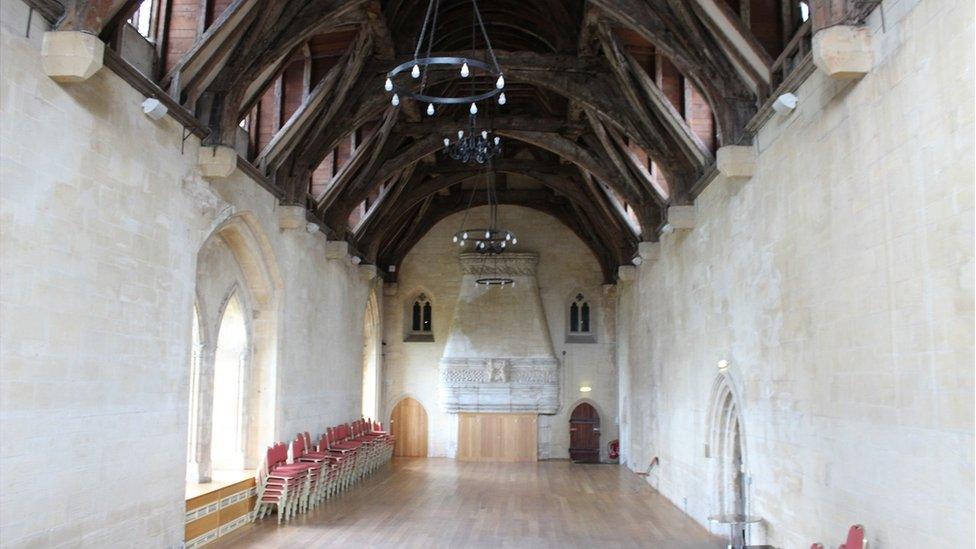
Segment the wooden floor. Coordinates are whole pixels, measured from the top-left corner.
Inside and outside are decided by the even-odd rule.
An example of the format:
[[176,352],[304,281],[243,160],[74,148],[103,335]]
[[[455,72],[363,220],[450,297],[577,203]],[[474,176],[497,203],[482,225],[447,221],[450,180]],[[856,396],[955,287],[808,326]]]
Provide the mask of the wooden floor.
[[273,516],[222,537],[211,547],[350,547],[413,547],[427,549],[437,547],[595,547],[601,549],[621,547],[656,547],[672,549],[725,548],[723,541],[713,537],[626,468],[615,465],[583,465],[562,461],[531,463],[472,463],[445,459],[400,458],[348,492],[280,527]]

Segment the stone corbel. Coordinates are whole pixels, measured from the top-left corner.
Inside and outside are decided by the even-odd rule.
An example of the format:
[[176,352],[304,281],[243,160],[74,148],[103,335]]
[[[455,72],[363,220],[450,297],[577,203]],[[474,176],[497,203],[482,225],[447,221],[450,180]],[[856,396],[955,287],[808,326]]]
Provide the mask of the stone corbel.
[[667,210],[667,222],[673,230],[690,230],[694,228],[696,224],[696,213],[694,205],[684,205],[682,206],[670,206]]
[[361,280],[368,283],[379,277],[379,272],[378,268],[374,265],[364,265],[360,264],[362,265],[358,265],[358,272]]
[[279,205],[276,210],[278,225],[281,230],[293,230],[301,228],[306,225],[305,212],[305,207],[298,205]]
[[874,59],[873,36],[871,31],[867,26],[835,25],[818,30],[812,37],[812,52],[814,65],[828,76],[834,79],[840,80],[859,79],[869,72],[873,66]]
[[642,264],[651,263],[657,261],[660,257],[660,243],[658,242],[645,241],[638,244],[638,255],[642,260]]
[[716,168],[724,177],[730,180],[746,180],[751,178],[755,174],[757,160],[755,148],[751,146],[723,146],[718,149],[716,155]]
[[227,178],[235,171],[237,163],[237,153],[235,149],[228,146],[221,145],[216,147],[201,146],[198,151],[197,167],[203,177],[212,179]]
[[637,275],[637,271],[635,266],[629,265],[622,265],[618,267],[618,280],[623,283],[627,283],[636,280]]
[[87,80],[102,68],[105,44],[95,35],[87,32],[77,31],[49,31],[44,34],[41,53],[42,65],[46,75],[58,82],[65,83],[75,83]]
[[327,260],[342,260],[348,258],[349,254],[349,244],[345,241],[327,241],[325,247],[325,256]]

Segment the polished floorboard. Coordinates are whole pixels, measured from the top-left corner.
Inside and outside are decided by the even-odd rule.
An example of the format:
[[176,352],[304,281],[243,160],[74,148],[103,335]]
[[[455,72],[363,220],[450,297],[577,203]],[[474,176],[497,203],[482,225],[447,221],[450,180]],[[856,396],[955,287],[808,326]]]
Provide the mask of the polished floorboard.
[[273,515],[255,524],[244,526],[217,541],[211,547],[307,548],[318,547],[477,548],[594,547],[602,549],[621,547],[653,547],[683,549],[724,548],[726,544],[706,531],[625,467],[614,465],[580,465],[561,460],[533,463],[475,463],[436,458],[398,458],[352,489],[279,527]]

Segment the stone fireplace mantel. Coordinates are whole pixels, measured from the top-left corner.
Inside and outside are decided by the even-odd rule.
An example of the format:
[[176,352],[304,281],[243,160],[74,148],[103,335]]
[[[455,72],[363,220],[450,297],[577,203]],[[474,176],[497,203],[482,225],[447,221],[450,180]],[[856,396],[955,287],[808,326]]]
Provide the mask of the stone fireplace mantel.
[[[537,254],[524,252],[488,257],[473,252],[460,255],[462,282],[451,328],[440,363],[440,395],[442,408],[447,412],[533,412],[543,414],[555,414],[559,404],[559,363],[554,354],[536,280]],[[485,276],[511,277],[516,283],[512,286],[486,288],[475,283],[476,279]]]

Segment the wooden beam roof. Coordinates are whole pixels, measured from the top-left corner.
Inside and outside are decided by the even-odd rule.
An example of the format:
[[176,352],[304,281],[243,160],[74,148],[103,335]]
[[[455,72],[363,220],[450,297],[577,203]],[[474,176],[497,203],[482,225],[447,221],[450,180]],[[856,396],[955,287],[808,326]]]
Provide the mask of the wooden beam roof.
[[[695,184],[713,170],[713,155],[689,124],[617,35],[624,29],[666,57],[701,92],[714,114],[719,145],[750,142],[746,124],[769,90],[771,61],[752,35],[719,0],[496,0],[479,4],[508,86],[509,104],[502,108],[486,105],[479,121],[505,140],[505,154],[493,164],[498,177],[523,177],[540,184],[537,189],[501,189],[502,200],[550,212],[576,231],[600,259],[609,281],[641,237],[652,240],[668,206],[691,201]],[[239,123],[298,51],[307,59],[331,58],[305,90],[302,103],[249,158],[284,202],[307,205],[339,237],[348,238],[372,260],[394,266],[433,223],[461,207],[457,189],[476,172],[441,155],[442,139],[467,124],[466,106],[439,108],[433,117],[422,116],[424,106],[405,99],[396,109],[382,86],[388,69],[412,57],[428,0],[300,0],[285,2],[233,1],[159,82],[173,101],[198,118],[207,144],[235,145]],[[49,0],[27,0],[62,29],[106,34],[132,13],[137,0],[70,0],[56,5]],[[441,0],[434,55],[485,56],[480,40],[472,52],[470,0]],[[339,143],[364,126],[376,131],[360,142],[351,160],[334,176],[317,204],[307,196],[310,176]],[[854,20],[861,15],[849,0],[813,0],[819,20]],[[430,88],[449,93],[459,91],[454,71],[431,70]],[[637,159],[634,149],[643,151],[667,179],[668,193],[651,177],[648,158]],[[353,228],[348,227],[349,213],[370,196],[370,210]]]

